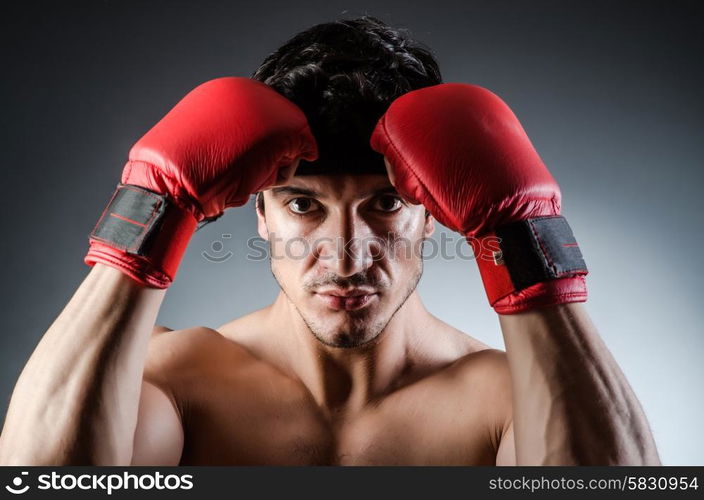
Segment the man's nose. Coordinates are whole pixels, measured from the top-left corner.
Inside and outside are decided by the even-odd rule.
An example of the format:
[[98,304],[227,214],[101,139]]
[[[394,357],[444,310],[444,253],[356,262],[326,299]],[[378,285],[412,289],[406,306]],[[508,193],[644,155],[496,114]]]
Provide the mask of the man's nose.
[[328,271],[343,277],[347,277],[362,272],[371,267],[380,254],[380,241],[374,235],[367,224],[362,220],[349,214],[341,214],[333,216],[329,216],[315,246],[316,257],[321,265]]

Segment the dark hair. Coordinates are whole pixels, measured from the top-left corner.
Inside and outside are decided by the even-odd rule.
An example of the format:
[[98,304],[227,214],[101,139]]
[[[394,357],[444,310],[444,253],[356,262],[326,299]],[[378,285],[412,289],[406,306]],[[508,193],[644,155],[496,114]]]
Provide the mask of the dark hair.
[[319,159],[314,162],[302,161],[295,175],[347,173],[385,173],[383,157],[370,148],[369,139],[378,120],[396,97],[415,89],[442,83],[441,74],[436,60],[429,48],[409,37],[407,30],[392,28],[376,17],[364,16],[354,19],[344,19],[319,24],[297,34],[268,56],[251,77],[266,83],[300,107],[305,114],[319,147]]

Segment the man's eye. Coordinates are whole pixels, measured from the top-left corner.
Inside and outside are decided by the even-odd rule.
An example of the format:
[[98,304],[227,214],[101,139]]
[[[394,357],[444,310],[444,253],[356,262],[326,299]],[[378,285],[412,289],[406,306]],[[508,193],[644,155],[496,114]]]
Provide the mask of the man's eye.
[[288,202],[288,207],[294,214],[303,215],[311,211],[314,207],[314,201],[309,198],[295,198]]
[[393,212],[397,210],[402,206],[403,202],[399,197],[388,195],[379,197],[374,203],[374,208],[381,211],[386,212]]

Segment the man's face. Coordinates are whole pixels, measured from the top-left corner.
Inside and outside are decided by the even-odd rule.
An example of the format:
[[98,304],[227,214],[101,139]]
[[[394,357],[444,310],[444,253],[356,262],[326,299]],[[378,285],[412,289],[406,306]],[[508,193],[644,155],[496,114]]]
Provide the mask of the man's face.
[[434,231],[434,222],[431,216],[426,216],[424,206],[407,204],[398,194],[385,175],[350,175],[320,176],[295,176],[287,186],[270,189],[264,192],[264,214],[258,212],[259,234],[270,243],[272,273],[287,296],[317,339],[328,346],[341,347],[358,347],[376,338],[415,288],[422,273],[421,242]]

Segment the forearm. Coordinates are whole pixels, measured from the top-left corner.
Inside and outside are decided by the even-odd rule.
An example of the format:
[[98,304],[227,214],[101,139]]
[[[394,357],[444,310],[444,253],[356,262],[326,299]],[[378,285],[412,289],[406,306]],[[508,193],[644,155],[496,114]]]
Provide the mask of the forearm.
[[69,302],[42,338],[23,370],[14,389],[0,440],[0,464],[46,465],[91,464],[130,464],[133,437],[136,424],[140,390],[148,342],[165,291],[140,286],[117,270],[96,264]]
[[513,416],[517,463],[523,465],[549,464],[556,465],[660,464],[656,447],[645,416],[639,403],[623,374],[598,334],[581,304],[571,303],[513,315],[499,315],[510,367],[513,392]]

